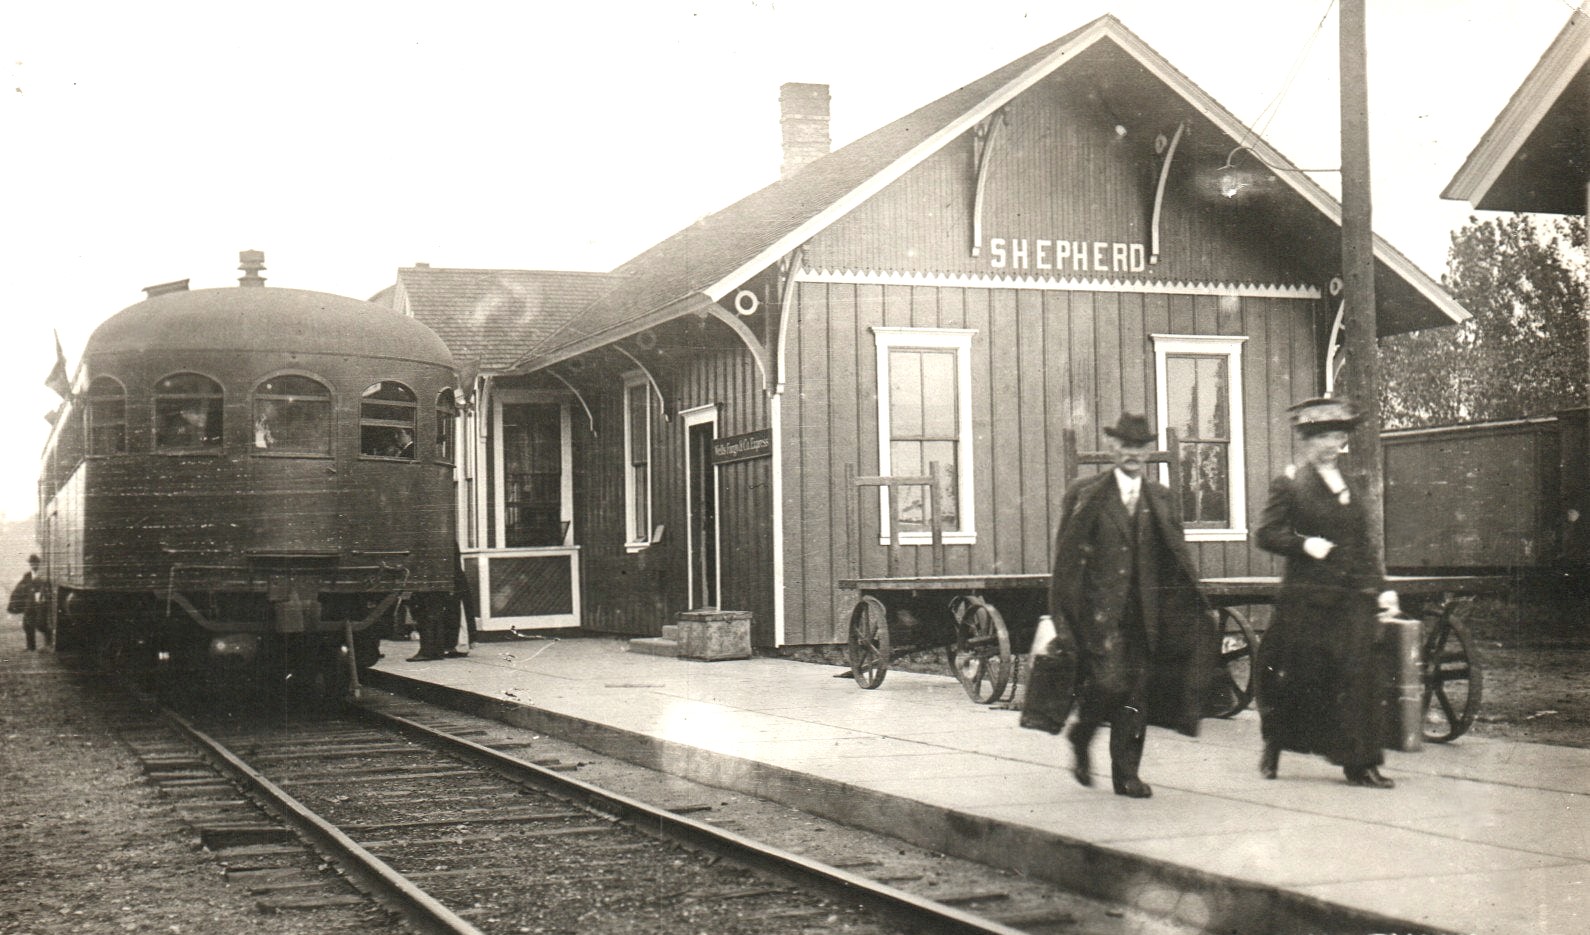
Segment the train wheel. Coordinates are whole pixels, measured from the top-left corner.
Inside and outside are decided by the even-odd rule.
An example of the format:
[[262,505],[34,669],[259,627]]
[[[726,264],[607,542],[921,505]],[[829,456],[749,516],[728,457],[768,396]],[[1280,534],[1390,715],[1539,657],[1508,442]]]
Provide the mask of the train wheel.
[[1423,648],[1423,703],[1422,736],[1431,742],[1446,742],[1456,739],[1468,730],[1476,717],[1482,697],[1482,670],[1474,649],[1473,640],[1461,618],[1470,604],[1464,601],[1446,604],[1429,625]]
[[945,647],[950,669],[973,701],[982,704],[990,703],[1003,695],[1014,668],[1008,630],[1001,614],[979,597],[968,597],[955,601],[956,643]]
[[853,677],[858,686],[864,689],[874,689],[881,684],[887,672],[891,651],[886,609],[880,601],[870,596],[864,596],[857,603],[851,614],[848,635],[848,656]]
[[1218,610],[1220,625],[1219,668],[1216,673],[1210,707],[1211,716],[1229,719],[1245,709],[1252,700],[1253,692],[1254,659],[1258,638],[1243,615],[1234,609],[1223,607]]

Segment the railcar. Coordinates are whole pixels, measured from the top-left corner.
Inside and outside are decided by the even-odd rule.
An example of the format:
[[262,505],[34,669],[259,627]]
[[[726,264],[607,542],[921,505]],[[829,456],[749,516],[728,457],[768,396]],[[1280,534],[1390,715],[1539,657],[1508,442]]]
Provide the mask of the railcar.
[[149,297],[109,318],[93,332],[45,450],[40,482],[39,536],[56,601],[61,647],[92,649],[125,665],[173,673],[260,672],[283,678],[337,679],[375,661],[384,625],[405,597],[418,613],[442,613],[453,586],[456,557],[453,466],[456,374],[450,352],[424,324],[372,303],[325,293],[264,286],[262,253],[246,251],[238,287],[188,290],[186,281],[148,288]]

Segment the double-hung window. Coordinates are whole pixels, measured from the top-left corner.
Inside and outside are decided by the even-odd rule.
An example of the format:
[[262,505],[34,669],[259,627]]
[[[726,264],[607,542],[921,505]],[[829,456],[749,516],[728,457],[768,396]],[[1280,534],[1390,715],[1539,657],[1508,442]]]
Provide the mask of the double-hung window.
[[[879,473],[886,476],[931,476],[937,478],[940,493],[939,510],[945,543],[975,542],[973,491],[970,366],[972,330],[874,327],[878,381]],[[918,543],[930,541],[929,490],[924,486],[896,488],[901,541]],[[887,541],[891,516],[887,508],[881,508],[880,537]],[[880,490],[880,504],[887,504],[887,491]]]
[[651,411],[650,386],[644,374],[634,373],[625,376],[623,400],[624,434],[625,546],[631,552],[647,547],[651,541]]
[[[1247,538],[1243,429],[1242,350],[1244,336],[1154,335],[1158,424],[1176,431],[1180,447],[1180,476],[1172,481],[1180,486],[1184,526],[1189,541],[1241,541]],[[1160,442],[1167,441],[1162,427]]]

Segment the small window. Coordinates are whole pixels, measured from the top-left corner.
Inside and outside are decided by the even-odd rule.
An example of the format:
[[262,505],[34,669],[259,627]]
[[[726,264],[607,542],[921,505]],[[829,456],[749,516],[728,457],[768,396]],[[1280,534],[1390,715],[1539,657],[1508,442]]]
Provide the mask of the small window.
[[187,451],[220,450],[222,439],[223,394],[219,383],[207,377],[191,373],[179,373],[164,378],[155,385],[154,412],[156,428],[156,449],[160,451]]
[[107,377],[98,377],[91,383],[88,393],[88,431],[89,453],[93,455],[112,455],[126,453],[125,390],[117,380]]
[[326,386],[310,377],[294,375],[280,375],[263,381],[255,388],[254,401],[253,445],[255,453],[330,455],[332,415],[331,395]]
[[1153,335],[1156,356],[1157,404],[1160,425],[1176,430],[1180,446],[1181,476],[1171,480],[1180,487],[1187,539],[1195,541],[1237,541],[1246,538],[1246,500],[1241,349],[1245,338],[1238,336],[1157,335]]
[[417,398],[412,390],[400,383],[392,381],[383,381],[369,387],[362,395],[360,433],[361,454],[367,456],[413,460],[415,456]]
[[[972,331],[958,329],[895,328],[874,327],[878,374],[879,473],[889,476],[926,476],[937,465],[940,522],[945,542],[960,544],[975,542],[971,441],[972,437],[970,370]],[[920,543],[930,540],[929,490],[926,486],[897,488],[900,541]],[[880,532],[886,540],[890,519],[885,493],[880,490]]]
[[438,395],[436,402],[435,460],[451,463],[454,459],[454,438],[456,411],[454,392],[450,389],[444,389]]
[[650,456],[651,431],[650,410],[650,388],[644,376],[636,374],[625,377],[624,418],[626,546],[636,549],[649,545],[651,539]]

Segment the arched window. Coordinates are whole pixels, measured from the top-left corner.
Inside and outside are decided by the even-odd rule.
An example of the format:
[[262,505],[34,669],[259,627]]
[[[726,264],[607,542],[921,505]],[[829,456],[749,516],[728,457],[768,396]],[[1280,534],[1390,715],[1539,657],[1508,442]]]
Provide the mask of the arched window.
[[332,408],[331,394],[326,386],[312,378],[298,375],[278,375],[261,382],[255,387],[254,400],[253,446],[256,453],[312,455],[330,455]]
[[125,391],[121,383],[113,378],[103,376],[94,379],[89,388],[87,406],[89,455],[110,455],[126,453]]
[[406,385],[392,381],[382,381],[369,387],[362,395],[360,433],[361,454],[367,456],[396,458],[412,460],[415,456],[417,397]]
[[436,441],[435,460],[451,463],[454,459],[454,440],[456,409],[453,389],[443,389],[438,395],[436,402]]
[[222,442],[223,393],[220,384],[210,378],[194,373],[178,373],[163,378],[156,384],[154,398],[156,451],[177,451],[218,450]]

